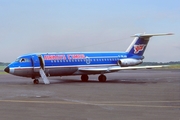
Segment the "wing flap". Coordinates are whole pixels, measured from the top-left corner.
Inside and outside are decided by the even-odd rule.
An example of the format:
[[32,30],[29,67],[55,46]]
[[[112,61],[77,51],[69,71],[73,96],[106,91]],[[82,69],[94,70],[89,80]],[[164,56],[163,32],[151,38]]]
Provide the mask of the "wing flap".
[[108,67],[89,67],[87,68],[79,68],[79,71],[84,72],[106,72],[108,69]]

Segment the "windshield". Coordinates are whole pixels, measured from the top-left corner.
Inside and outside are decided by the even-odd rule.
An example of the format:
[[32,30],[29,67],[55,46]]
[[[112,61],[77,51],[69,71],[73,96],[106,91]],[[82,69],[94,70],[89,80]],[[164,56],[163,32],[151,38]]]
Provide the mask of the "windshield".
[[17,62],[30,62],[30,60],[26,58],[18,58],[14,61]]

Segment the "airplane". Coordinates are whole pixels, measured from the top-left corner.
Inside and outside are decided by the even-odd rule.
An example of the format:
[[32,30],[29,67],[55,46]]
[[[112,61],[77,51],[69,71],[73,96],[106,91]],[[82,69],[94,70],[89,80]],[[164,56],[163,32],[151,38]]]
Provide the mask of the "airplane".
[[4,71],[13,75],[32,78],[34,84],[39,84],[39,78],[42,78],[44,84],[51,84],[47,77],[54,76],[62,76],[77,75],[81,75],[81,81],[86,82],[87,82],[89,78],[88,75],[100,74],[98,78],[99,82],[106,82],[106,78],[105,74],[107,73],[116,72],[122,70],[128,70],[145,69],[149,69],[163,67],[165,66],[135,66],[142,63],[144,58],[143,54],[144,54],[146,48],[151,37],[155,36],[172,35],[174,34],[170,33],[150,34],[143,34],[137,34],[133,35],[134,39],[125,52],[70,52],[56,52],[38,53],[26,54],[19,57],[13,62],[8,65],[4,70]]

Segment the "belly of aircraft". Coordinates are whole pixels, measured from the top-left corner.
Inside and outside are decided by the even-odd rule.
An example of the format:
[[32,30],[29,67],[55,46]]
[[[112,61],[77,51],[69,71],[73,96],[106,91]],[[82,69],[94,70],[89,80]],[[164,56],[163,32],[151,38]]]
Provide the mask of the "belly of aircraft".
[[[45,68],[44,70],[46,75],[49,76],[60,76],[73,75],[76,71],[77,73],[78,68],[76,67],[53,67],[51,68]],[[36,69],[35,72],[33,68],[11,68],[10,73],[14,75],[26,77],[40,77],[39,70],[41,68],[34,68]]]
[[45,72],[47,76],[61,76],[68,75],[72,75],[79,69],[76,67],[61,67],[59,68],[45,68]]
[[31,77],[33,73],[33,68],[10,68],[10,74],[11,74],[19,76],[27,77]]

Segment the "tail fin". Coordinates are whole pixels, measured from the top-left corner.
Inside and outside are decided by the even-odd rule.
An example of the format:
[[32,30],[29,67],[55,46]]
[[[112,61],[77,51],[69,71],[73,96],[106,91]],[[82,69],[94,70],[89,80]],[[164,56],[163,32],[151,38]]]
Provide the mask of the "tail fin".
[[159,34],[136,34],[133,36],[131,37],[135,37],[135,38],[126,51],[127,52],[132,53],[130,54],[135,54],[141,56],[142,56],[148,44],[150,37],[155,36],[159,36],[170,35],[174,35],[171,33],[163,33]]

